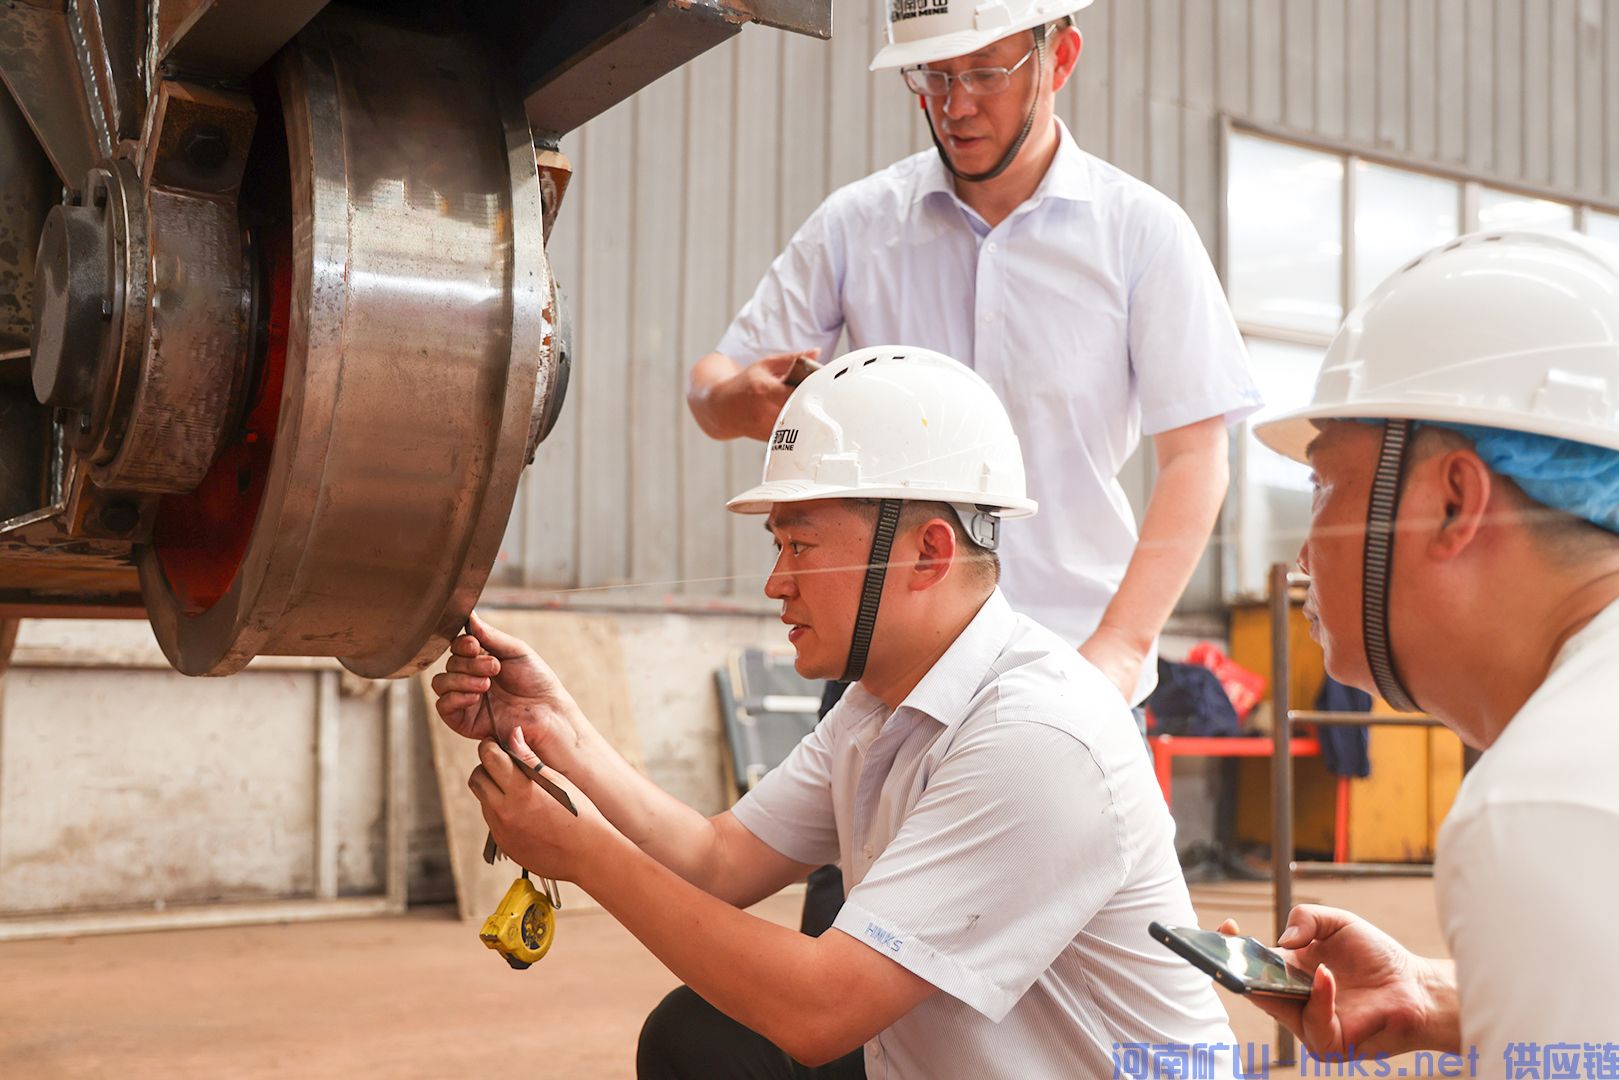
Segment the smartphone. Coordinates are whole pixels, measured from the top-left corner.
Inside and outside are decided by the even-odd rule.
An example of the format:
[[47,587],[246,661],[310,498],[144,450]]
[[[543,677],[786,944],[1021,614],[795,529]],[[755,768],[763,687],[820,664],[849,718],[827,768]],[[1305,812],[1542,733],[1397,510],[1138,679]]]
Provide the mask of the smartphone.
[[1251,937],[1229,936],[1201,928],[1166,926],[1155,921],[1148,926],[1150,935],[1215,979],[1219,984],[1236,993],[1269,995],[1305,999],[1311,995],[1312,977],[1285,961],[1280,955]]

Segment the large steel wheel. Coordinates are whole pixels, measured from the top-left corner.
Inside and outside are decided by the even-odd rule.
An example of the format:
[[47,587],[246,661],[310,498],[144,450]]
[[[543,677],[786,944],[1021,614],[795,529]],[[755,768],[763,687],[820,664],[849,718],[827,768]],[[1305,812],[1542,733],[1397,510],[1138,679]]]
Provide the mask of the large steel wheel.
[[559,138],[754,21],[828,37],[831,0],[628,0],[405,0],[387,4],[309,0],[57,0],[0,5],[0,616],[149,614],[162,649],[182,672],[227,675],[262,653],[336,657],[362,675],[402,674],[425,665],[463,622],[488,577],[523,468],[557,417],[567,384],[567,334],[543,248],[571,172]]
[[[334,655],[358,674],[377,677],[416,670],[440,653],[472,608],[493,563],[522,469],[536,440],[537,391],[553,391],[552,289],[544,253],[539,179],[522,105],[499,87],[469,43],[387,25],[369,16],[330,9],[306,28],[276,66],[282,140],[264,113],[249,173],[290,178],[288,206],[267,212],[255,238],[262,268],[259,303],[268,307],[257,390],[239,437],[224,448],[197,492],[164,498],[140,562],[141,585],[159,642],[177,669],[192,674],[229,674],[260,653]],[[244,200],[274,201],[273,191],[244,191]]]

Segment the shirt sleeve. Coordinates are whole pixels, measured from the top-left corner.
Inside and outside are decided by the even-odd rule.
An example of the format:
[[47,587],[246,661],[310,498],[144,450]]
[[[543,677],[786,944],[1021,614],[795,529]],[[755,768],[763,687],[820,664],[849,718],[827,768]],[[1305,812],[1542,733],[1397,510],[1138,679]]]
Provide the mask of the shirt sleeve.
[[897,835],[850,894],[833,927],[875,949],[993,1021],[998,1023],[1122,885],[1129,869],[1124,825],[1110,780],[1087,747],[1074,736],[1038,720],[1001,720],[961,736],[929,778],[926,789]]
[[829,719],[824,719],[799,743],[778,766],[764,775],[731,810],[734,816],[746,829],[775,851],[797,862],[820,865],[836,862],[839,856],[838,837],[831,790],[832,734]]
[[1586,1044],[1613,1043],[1619,1034],[1612,994],[1594,989],[1612,986],[1619,963],[1619,939],[1596,911],[1619,892],[1619,820],[1610,810],[1555,802],[1489,803],[1463,821],[1447,824],[1441,883],[1446,936],[1456,963],[1462,1020],[1462,1051],[1477,1053],[1477,1075],[1542,1075],[1518,1070],[1529,1061],[1540,1065],[1557,1044],[1574,1048],[1577,1060]]
[[1250,374],[1246,351],[1229,305],[1207,253],[1191,221],[1179,206],[1164,198],[1161,213],[1153,216],[1153,227],[1143,230],[1131,276],[1128,312],[1128,349],[1142,414],[1142,431],[1149,436],[1221,415],[1231,425],[1257,410],[1263,402]]
[[739,312],[714,350],[744,365],[775,354],[821,347],[823,361],[828,360],[842,333],[844,323],[841,290],[844,273],[844,253],[835,205],[828,199],[805,221],[779,256],[773,262],[748,302]]

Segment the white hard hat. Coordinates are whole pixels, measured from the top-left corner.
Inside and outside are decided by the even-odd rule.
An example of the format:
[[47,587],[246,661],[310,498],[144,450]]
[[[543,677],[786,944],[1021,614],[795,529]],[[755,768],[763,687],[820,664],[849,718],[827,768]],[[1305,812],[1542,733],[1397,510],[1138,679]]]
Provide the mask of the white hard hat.
[[1420,707],[1402,679],[1389,632],[1389,601],[1399,505],[1416,422],[1462,425],[1529,433],[1619,450],[1619,248],[1576,234],[1524,230],[1477,232],[1430,251],[1388,278],[1350,314],[1330,345],[1310,405],[1255,424],[1255,435],[1273,450],[1302,461],[1321,420],[1342,419],[1382,420],[1382,440],[1369,495],[1362,567],[1362,640],[1369,669],[1380,694],[1394,707],[1410,711]]
[[739,514],[769,513],[773,504],[837,498],[937,501],[980,508],[999,518],[1032,516],[1038,504],[1027,496],[1021,449],[1003,404],[985,380],[963,364],[934,351],[903,346],[878,346],[847,353],[811,374],[794,391],[778,417],[766,455],[761,483],[729,500],[726,508]]
[[871,71],[940,61],[972,53],[995,41],[1072,14],[1088,6],[1093,0],[889,0],[887,31],[888,43],[879,51],[870,66]]
[[1388,278],[1349,315],[1328,349],[1310,405],[1255,423],[1255,436],[1277,452],[1301,461],[1316,432],[1314,421],[1337,418],[1402,419],[1471,424],[1526,432],[1619,449],[1619,247],[1575,233],[1522,230],[1473,233],[1430,251]]

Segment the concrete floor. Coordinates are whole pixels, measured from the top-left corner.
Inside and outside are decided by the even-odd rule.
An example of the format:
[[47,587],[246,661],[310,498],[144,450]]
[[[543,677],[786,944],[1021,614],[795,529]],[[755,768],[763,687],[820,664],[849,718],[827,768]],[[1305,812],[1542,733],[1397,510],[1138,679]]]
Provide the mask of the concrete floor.
[[[519,1072],[560,1080],[630,1077],[640,1020],[676,980],[609,917],[596,911],[564,912],[553,953],[529,972],[512,972],[443,907],[394,918],[24,942],[0,945],[0,1077],[28,1080],[259,1078],[423,1080]],[[1444,954],[1428,879],[1313,880],[1297,885],[1298,899],[1347,907],[1371,918],[1421,953]],[[1230,883],[1193,888],[1201,923],[1210,927],[1229,914],[1264,939],[1269,895],[1264,885]],[[1262,1013],[1226,994],[1239,1042],[1268,1041],[1273,1030]],[[790,891],[758,905],[758,914],[795,926],[800,896]]]

